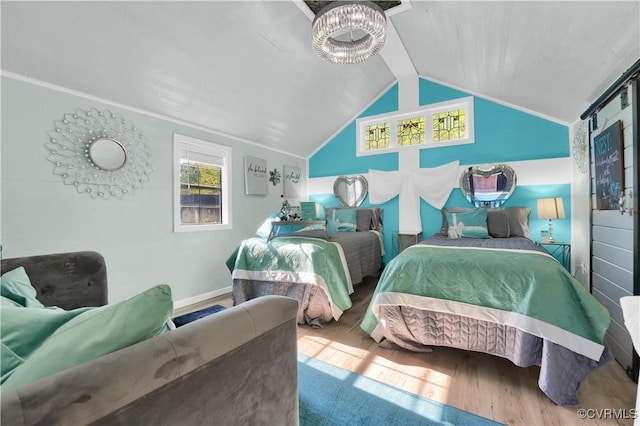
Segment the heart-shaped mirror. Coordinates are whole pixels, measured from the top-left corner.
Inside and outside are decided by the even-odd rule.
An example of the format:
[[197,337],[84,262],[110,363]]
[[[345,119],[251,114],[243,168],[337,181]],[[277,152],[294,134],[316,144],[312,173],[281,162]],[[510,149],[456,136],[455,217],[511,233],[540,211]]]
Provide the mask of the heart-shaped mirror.
[[356,175],[354,176],[340,176],[335,180],[333,188],[334,194],[339,202],[344,207],[357,207],[362,203],[368,192],[368,183],[364,176],[360,175]]
[[468,200],[477,207],[499,207],[508,199],[515,189],[517,181],[515,171],[510,167],[504,164],[494,164],[496,165],[472,166],[465,170],[461,178],[460,185],[460,189]]

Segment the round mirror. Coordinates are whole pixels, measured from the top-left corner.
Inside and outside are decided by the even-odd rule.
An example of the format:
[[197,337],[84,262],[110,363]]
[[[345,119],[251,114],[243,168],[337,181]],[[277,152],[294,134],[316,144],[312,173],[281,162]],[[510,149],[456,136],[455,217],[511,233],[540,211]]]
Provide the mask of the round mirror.
[[470,167],[463,173],[460,183],[460,189],[468,200],[477,207],[498,207],[504,203],[510,196],[516,187],[516,175],[514,170],[509,166],[502,164],[497,165],[477,166]]
[[362,203],[368,192],[368,185],[366,179],[361,174],[356,176],[341,176],[336,179],[333,187],[335,196],[339,202],[344,207],[357,207]]
[[112,138],[100,137],[102,138],[97,138],[90,143],[88,149],[88,155],[91,162],[99,169],[107,171],[113,171],[121,169],[125,165],[127,158],[127,154],[123,145],[118,141]]

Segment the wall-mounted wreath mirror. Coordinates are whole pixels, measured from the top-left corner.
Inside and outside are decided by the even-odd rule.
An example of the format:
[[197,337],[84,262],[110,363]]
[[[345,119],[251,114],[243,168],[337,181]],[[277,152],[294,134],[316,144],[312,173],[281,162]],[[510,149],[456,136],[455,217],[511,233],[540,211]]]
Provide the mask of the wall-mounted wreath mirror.
[[126,150],[120,142],[112,138],[100,137],[91,142],[88,147],[88,157],[95,167],[107,171],[113,171],[118,170],[125,166],[127,157]]
[[149,175],[152,171],[150,152],[142,134],[133,123],[108,110],[101,111],[94,108],[87,111],[77,109],[74,114],[66,113],[62,120],[56,121],[54,130],[48,133],[50,138],[46,145],[50,152],[48,160],[54,163],[54,174],[61,176],[65,184],[74,186],[79,193],[87,193],[94,197],[106,199],[113,197],[121,198],[125,194],[142,188],[144,183],[149,182]]
[[368,183],[364,176],[360,175],[356,175],[354,176],[339,176],[335,181],[333,186],[334,194],[340,204],[345,207],[357,207],[362,203],[368,192]]
[[516,186],[516,175],[514,170],[509,166],[502,164],[497,165],[473,166],[465,170],[461,178],[460,184],[460,188],[462,192],[469,201],[477,207],[485,206],[492,207],[498,207],[504,203],[510,196],[513,192]]

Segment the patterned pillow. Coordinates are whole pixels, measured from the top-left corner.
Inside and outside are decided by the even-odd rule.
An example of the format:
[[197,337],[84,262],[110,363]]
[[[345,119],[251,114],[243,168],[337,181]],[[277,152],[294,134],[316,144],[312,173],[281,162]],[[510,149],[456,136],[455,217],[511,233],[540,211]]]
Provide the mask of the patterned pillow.
[[487,210],[482,208],[467,212],[448,212],[446,213],[449,226],[448,231],[449,238],[458,238],[462,237],[467,238],[491,238],[488,233],[487,222]]

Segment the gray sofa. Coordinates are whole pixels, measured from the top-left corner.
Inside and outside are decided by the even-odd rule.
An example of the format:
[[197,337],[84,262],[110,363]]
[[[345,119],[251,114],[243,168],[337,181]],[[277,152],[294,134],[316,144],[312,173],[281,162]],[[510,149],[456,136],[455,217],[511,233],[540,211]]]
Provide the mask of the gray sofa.
[[[253,300],[191,323],[156,337],[1,394],[1,423],[12,426],[41,424],[52,425],[116,424],[123,425],[298,425],[297,352],[297,302],[293,299],[277,296],[267,296]],[[2,272],[24,266],[43,304],[71,309],[82,306],[100,306],[107,302],[106,267],[102,256],[94,252],[76,252],[2,260]]]

